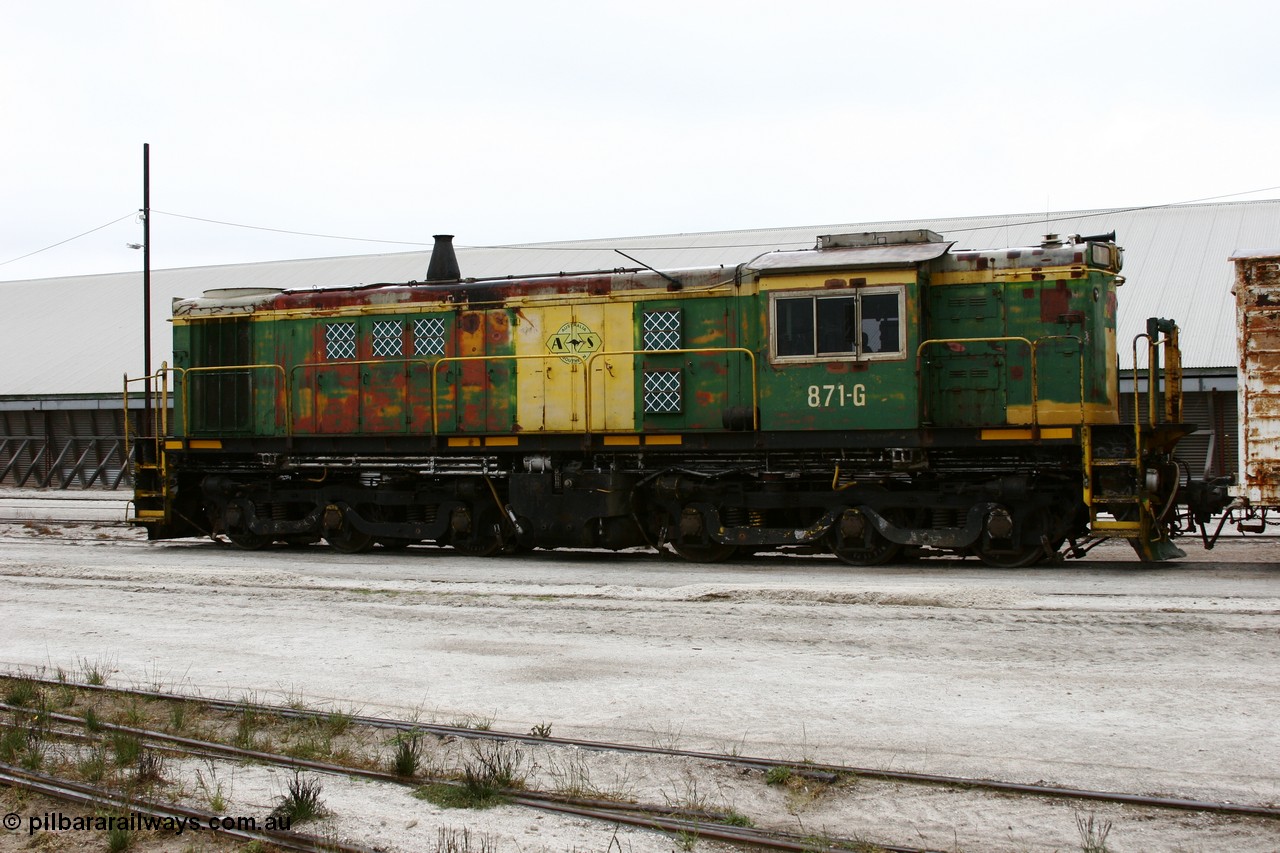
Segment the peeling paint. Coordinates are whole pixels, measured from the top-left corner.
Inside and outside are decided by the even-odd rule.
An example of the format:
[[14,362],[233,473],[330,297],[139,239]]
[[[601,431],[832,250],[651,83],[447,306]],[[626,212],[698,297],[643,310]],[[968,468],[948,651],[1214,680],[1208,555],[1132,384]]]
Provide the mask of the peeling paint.
[[1280,252],[1235,257],[1238,343],[1238,397],[1240,432],[1240,482],[1234,493],[1256,506],[1280,507]]

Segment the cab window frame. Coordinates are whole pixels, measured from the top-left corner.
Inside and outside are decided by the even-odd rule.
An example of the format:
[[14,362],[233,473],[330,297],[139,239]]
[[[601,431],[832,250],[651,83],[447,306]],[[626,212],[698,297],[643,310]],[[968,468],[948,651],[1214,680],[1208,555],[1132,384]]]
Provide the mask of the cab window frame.
[[[906,356],[907,331],[905,322],[906,286],[901,284],[889,284],[834,290],[827,289],[774,291],[769,294],[769,349],[771,363],[784,364],[904,360]],[[832,340],[840,338],[838,315],[830,310],[839,308],[841,302],[850,302],[854,312],[853,329],[861,329],[861,334],[853,336],[848,327],[847,312],[844,337],[854,337],[852,350],[831,347]],[[793,322],[799,320],[800,336],[808,335],[810,345],[802,351],[797,351],[793,340],[789,345],[782,334],[783,328],[780,311],[791,313]],[[863,303],[870,297],[883,306],[883,296],[896,296],[896,314],[886,314],[880,318],[866,316]],[[889,334],[892,327],[886,327],[885,322],[895,320],[897,328],[897,342],[890,342],[891,349],[884,349],[886,342],[870,340],[870,333]],[[795,311],[801,302],[809,302],[807,330],[804,323],[805,311]],[[780,303],[789,303],[780,308]]]

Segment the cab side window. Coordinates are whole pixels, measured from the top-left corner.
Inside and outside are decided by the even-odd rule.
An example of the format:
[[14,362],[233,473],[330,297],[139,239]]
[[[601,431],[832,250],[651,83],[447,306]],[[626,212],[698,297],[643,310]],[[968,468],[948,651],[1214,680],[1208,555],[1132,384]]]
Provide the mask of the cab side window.
[[904,292],[902,287],[877,287],[839,295],[817,294],[777,294],[772,297],[771,308],[773,359],[779,361],[853,360],[868,358],[902,357],[905,345],[901,320]]

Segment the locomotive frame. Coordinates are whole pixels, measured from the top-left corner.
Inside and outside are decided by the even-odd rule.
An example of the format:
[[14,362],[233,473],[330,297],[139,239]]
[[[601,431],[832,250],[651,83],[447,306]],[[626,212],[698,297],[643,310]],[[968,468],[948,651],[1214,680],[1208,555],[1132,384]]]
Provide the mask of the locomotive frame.
[[135,441],[135,521],[154,538],[222,534],[242,548],[324,541],[342,552],[431,542],[481,556],[519,547],[669,548],[689,560],[714,561],[754,549],[825,549],[858,566],[929,552],[974,554],[993,566],[1031,565],[1095,537],[1128,539],[1144,561],[1180,556],[1168,533],[1180,477],[1172,452],[1191,427],[1181,422],[1176,325],[1152,319],[1144,336],[1152,389],[1134,424],[1120,424],[1115,319],[1122,253],[1111,235],[1046,240],[1040,247],[958,252],[937,233],[918,231],[823,236],[812,250],[770,252],[737,267],[659,272],[633,269],[481,280],[461,278],[448,238],[438,240],[427,282],[319,290],[214,292],[174,303],[175,364],[142,381],[155,414],[153,428]]

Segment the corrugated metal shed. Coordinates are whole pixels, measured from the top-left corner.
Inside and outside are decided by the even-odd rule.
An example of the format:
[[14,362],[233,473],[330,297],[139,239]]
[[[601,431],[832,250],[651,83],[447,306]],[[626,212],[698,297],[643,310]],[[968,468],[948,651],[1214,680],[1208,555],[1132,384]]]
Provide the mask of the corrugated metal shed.
[[[1173,317],[1183,328],[1184,365],[1189,368],[1232,368],[1236,364],[1231,255],[1242,247],[1280,244],[1280,200],[1117,210],[1097,210],[920,220],[826,224],[814,226],[666,235],[497,247],[468,247],[460,234],[458,256],[464,277],[486,277],[635,266],[613,250],[617,247],[659,270],[738,264],[772,249],[813,247],[819,235],[885,230],[931,229],[960,249],[1036,245],[1046,233],[1091,235],[1115,230],[1125,251],[1126,284],[1120,292],[1121,352],[1149,316]],[[141,272],[0,283],[4,310],[0,325],[0,396],[115,393],[124,373],[141,373]],[[196,296],[209,289],[229,287],[310,288],[425,279],[430,251],[411,252],[152,271],[154,363],[171,359],[167,321],[171,298]]]

